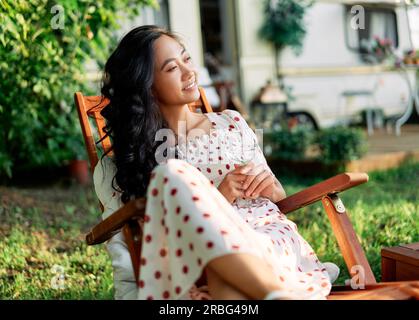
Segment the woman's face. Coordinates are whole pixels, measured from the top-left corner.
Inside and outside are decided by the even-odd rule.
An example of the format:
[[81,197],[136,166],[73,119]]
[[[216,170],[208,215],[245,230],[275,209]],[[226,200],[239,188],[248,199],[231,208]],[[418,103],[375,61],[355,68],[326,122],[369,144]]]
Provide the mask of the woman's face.
[[179,42],[169,36],[163,35],[155,41],[154,46],[155,59],[153,91],[155,96],[160,104],[167,105],[182,105],[196,101],[199,97],[199,93],[197,83],[197,71],[193,63],[189,54]]

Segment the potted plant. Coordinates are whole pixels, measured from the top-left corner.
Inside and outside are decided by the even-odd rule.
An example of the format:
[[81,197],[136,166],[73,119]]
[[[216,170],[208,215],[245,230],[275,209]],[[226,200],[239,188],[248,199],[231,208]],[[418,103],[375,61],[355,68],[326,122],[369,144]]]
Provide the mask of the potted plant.
[[70,176],[76,180],[79,184],[83,185],[87,185],[91,182],[91,178],[89,170],[89,165],[86,159],[86,152],[83,144],[79,139],[75,138],[73,139],[69,139],[69,145],[71,152],[72,150],[72,155],[68,162],[68,169]]
[[419,66],[419,51],[413,50],[410,50],[406,51],[404,56],[403,61],[405,65],[413,65],[418,64]]
[[363,39],[360,44],[361,46],[361,56],[364,61],[369,63],[378,64],[388,61],[392,65],[397,58],[394,51],[393,43],[391,39],[383,38],[377,37],[379,36],[375,36],[370,40]]

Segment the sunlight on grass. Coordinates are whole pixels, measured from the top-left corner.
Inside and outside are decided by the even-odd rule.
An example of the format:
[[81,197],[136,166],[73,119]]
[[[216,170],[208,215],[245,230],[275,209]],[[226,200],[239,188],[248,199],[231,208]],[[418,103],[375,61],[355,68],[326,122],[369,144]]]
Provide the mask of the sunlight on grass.
[[[340,194],[349,216],[377,280],[381,281],[381,248],[419,241],[419,163],[409,163],[399,168],[381,172],[374,172],[369,174],[369,182],[346,191]],[[336,284],[343,284],[345,279],[350,278],[328,220],[327,216],[320,203],[318,203],[290,214],[289,218],[297,223],[300,233],[312,246],[322,262],[329,261],[336,263],[341,268],[341,274]],[[287,184],[287,177],[283,184],[289,195],[319,181],[318,179],[307,180],[305,184],[294,183]]]
[[[95,246],[87,246],[84,241],[85,232],[100,219],[96,199],[92,188],[71,190],[57,189],[49,190],[57,200],[29,204],[25,206],[22,200],[11,201],[0,209],[0,298],[5,299],[113,299],[113,289],[111,261],[103,245]],[[419,241],[419,204],[418,200],[419,180],[419,163],[412,163],[393,170],[371,173],[368,183],[346,191],[340,194],[376,277],[380,282],[380,248]],[[320,203],[317,203],[289,214],[289,218],[298,224],[299,231],[316,252],[322,262],[331,261],[339,265],[341,273],[337,283],[343,283],[349,276],[326,215]],[[322,180],[317,178],[279,177],[289,195]],[[64,271],[64,287],[54,289],[54,280],[58,279],[53,266],[60,266]],[[30,197],[21,190],[14,190],[18,196],[22,192],[24,200]],[[43,198],[45,194],[43,190],[33,198]],[[27,193],[32,195],[35,191],[31,190]]]
[[[65,238],[58,240],[50,238],[45,232],[32,229],[28,230],[16,226],[0,243],[0,295],[4,299],[111,299],[113,294],[110,262],[108,256],[103,247],[87,247],[83,242]],[[54,280],[59,275],[53,270],[54,265],[63,267],[64,273],[64,288],[53,289]]]
[[[42,191],[33,196],[34,190],[11,191],[11,195],[18,199],[2,208],[0,219],[0,298],[5,299],[113,299],[113,286],[111,262],[104,246],[86,246],[84,239],[84,235],[88,228],[96,223],[100,219],[94,194],[90,187],[88,190],[76,188],[64,189],[60,188]],[[58,265],[64,271],[63,286],[56,286],[60,275],[55,269]],[[42,199],[47,197],[47,201],[39,201],[36,208],[32,204],[32,197]],[[54,202],[49,199],[59,196],[60,202]]]

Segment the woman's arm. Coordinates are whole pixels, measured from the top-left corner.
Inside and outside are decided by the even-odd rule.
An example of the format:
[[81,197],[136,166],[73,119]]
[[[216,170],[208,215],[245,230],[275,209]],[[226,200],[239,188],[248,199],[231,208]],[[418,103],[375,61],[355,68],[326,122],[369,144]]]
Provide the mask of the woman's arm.
[[284,189],[278,179],[274,176],[275,182],[274,181],[275,185],[274,190],[273,199],[269,199],[273,202],[276,203],[281,200],[285,198],[286,198],[286,193]]
[[[277,179],[267,163],[266,159],[260,146],[256,135],[239,112],[228,109],[224,111],[234,122],[240,130],[242,135],[243,143],[250,143],[255,146],[253,163],[260,166],[260,168],[255,175],[249,176],[249,179],[245,182],[243,186],[245,189],[249,189],[248,195],[254,194],[253,197],[261,196],[269,198],[271,201],[276,203],[286,197],[286,193],[278,179]],[[246,166],[244,166],[242,171],[247,171]],[[265,169],[269,175],[262,173]],[[260,180],[256,180],[258,176]]]

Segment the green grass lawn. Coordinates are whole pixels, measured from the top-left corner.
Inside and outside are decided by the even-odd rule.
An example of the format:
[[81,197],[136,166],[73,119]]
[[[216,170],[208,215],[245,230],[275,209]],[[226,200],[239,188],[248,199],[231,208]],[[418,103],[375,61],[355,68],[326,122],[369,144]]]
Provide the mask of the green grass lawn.
[[[99,220],[99,211],[93,189],[74,186],[68,188],[58,184],[52,187],[18,188],[0,186],[0,299],[113,299],[111,263],[103,246],[87,247],[84,242],[84,233]],[[409,163],[397,169],[371,173],[369,182],[340,194],[377,279],[380,280],[380,251],[382,247],[419,241],[419,163]],[[315,250],[321,261],[333,261],[341,267],[341,275],[337,282],[342,284],[349,276],[325,214],[322,205],[318,203],[290,214],[289,218],[297,223],[299,231]],[[289,195],[322,180],[318,178],[296,178],[291,175],[278,177]],[[65,273],[64,288],[52,288],[57,278],[56,266],[62,267]]]

